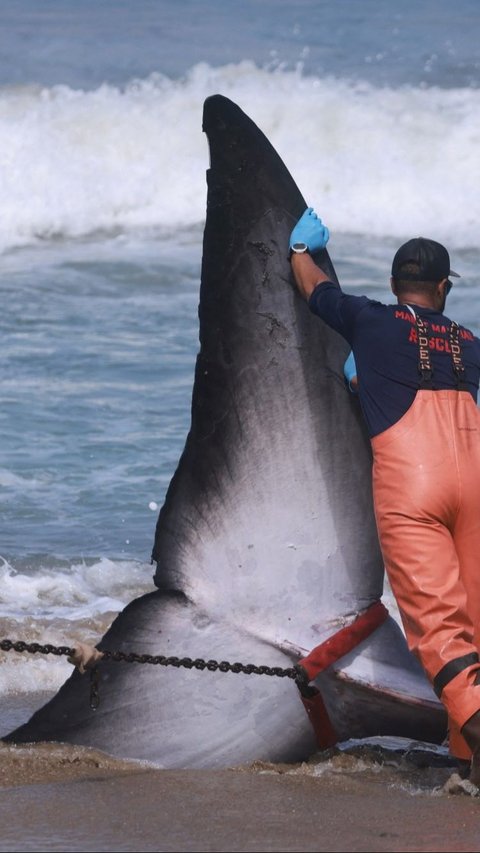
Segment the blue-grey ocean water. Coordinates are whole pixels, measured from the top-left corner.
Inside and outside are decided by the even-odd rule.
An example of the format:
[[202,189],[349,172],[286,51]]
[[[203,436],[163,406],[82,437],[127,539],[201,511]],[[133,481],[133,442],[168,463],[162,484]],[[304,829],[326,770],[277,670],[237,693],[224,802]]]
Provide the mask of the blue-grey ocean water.
[[[41,0],[19,0],[0,4],[0,343],[0,635],[62,642],[99,637],[119,609],[134,596],[153,588],[150,555],[157,515],[184,444],[189,425],[193,369],[198,346],[197,310],[206,194],[207,145],[201,129],[203,100],[218,91],[234,100],[255,120],[278,150],[305,196],[331,227],[330,254],[345,288],[387,299],[391,255],[402,240],[420,233],[447,242],[455,269],[462,275],[449,300],[450,312],[480,334],[480,310],[477,287],[480,252],[480,8],[476,0],[388,0],[294,0]],[[21,660],[10,654],[0,666],[0,694],[56,688],[71,669],[65,661]]]

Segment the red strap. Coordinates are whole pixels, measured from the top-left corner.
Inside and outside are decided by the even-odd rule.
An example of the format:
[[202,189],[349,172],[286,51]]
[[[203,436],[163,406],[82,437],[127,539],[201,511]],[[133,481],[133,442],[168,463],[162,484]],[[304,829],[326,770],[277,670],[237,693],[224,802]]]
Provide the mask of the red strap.
[[[388,615],[388,611],[381,601],[376,601],[365,612],[356,618],[354,622],[339,631],[311,651],[308,656],[299,662],[309,681],[313,680],[317,674],[351,651],[385,621]],[[310,687],[308,691],[309,696],[301,694],[301,698],[315,733],[318,747],[324,749],[335,745],[338,741],[338,737],[329,717],[322,696],[316,687]]]
[[331,722],[322,697],[319,691],[314,689],[311,696],[307,697],[301,695],[300,697],[309,718],[315,734],[318,748],[322,750],[334,746],[338,741],[338,736]]
[[310,681],[319,673],[351,651],[365,639],[378,627],[385,621],[389,612],[381,601],[376,601],[363,613],[356,618],[354,622],[338,631],[323,643],[312,650],[307,657],[299,661],[299,665],[304,669]]

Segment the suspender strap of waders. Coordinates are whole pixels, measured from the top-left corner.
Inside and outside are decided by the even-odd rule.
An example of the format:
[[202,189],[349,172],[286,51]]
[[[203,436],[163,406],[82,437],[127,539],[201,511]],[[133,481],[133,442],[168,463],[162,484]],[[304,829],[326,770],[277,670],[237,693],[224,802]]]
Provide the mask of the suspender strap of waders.
[[459,338],[459,325],[454,321],[452,321],[449,334],[453,365],[453,369],[456,376],[457,382],[458,390],[469,390],[465,379],[465,368],[462,359],[461,348]]
[[[432,384],[433,370],[430,359],[429,334],[427,323],[418,315],[410,305],[407,305],[415,320],[417,331],[417,339],[419,355],[418,369],[420,376],[420,388],[425,389],[432,388]],[[459,325],[453,320],[449,330],[449,342],[452,359],[452,365],[456,380],[458,391],[469,390],[465,378],[465,367],[462,360],[461,346],[459,339]]]
[[414,311],[417,330],[417,337],[419,356],[418,369],[420,376],[420,388],[432,388],[432,381],[433,371],[430,359],[429,344],[429,337],[428,328],[424,320]]

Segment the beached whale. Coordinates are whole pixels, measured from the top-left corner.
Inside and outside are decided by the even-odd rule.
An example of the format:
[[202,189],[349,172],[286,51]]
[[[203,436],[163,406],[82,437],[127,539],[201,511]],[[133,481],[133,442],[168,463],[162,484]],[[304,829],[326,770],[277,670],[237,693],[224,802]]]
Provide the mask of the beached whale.
[[[348,345],[311,313],[294,288],[286,250],[289,234],[306,205],[289,172],[260,129],[231,100],[216,94],[205,101],[203,123],[211,155],[199,309],[200,343],[193,389],[191,430],[158,519],[153,555],[158,590],[132,601],[116,619],[98,647],[122,651],[241,662],[272,667],[290,667],[383,596],[383,568],[372,509],[370,448],[356,400],[347,390],[341,373]],[[103,661],[99,666],[101,706],[94,712],[89,705],[89,679],[75,670],[53,699],[5,739],[16,742],[56,740],[96,747],[118,756],[147,760],[164,767],[223,767],[253,760],[292,761],[305,759],[318,748],[311,723],[292,679]],[[315,678],[339,739],[388,734],[440,743],[446,733],[444,710],[408,649],[396,620],[389,617],[370,636]],[[332,277],[336,275],[326,250],[316,260]]]

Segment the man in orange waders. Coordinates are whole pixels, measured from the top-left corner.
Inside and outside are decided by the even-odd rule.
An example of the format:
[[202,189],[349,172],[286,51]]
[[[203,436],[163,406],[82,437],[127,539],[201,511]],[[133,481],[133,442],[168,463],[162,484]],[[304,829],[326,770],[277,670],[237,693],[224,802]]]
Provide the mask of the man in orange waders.
[[370,435],[373,453],[373,494],[378,533],[388,577],[399,608],[409,647],[419,659],[449,716],[449,750],[470,773],[470,780],[480,787],[480,471],[480,414],[476,404],[480,375],[480,341],[470,331],[447,318],[443,313],[453,273],[447,250],[438,242],[422,238],[412,239],[399,248],[393,260],[391,286],[397,304],[386,305],[363,296],[347,295],[321,271],[309,255],[325,247],[330,234],[311,207],[307,209],[291,233],[290,257],[296,284],[312,311],[346,339],[353,351],[358,379],[358,396]]

